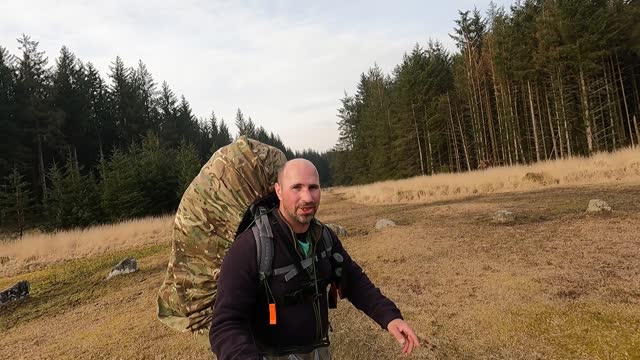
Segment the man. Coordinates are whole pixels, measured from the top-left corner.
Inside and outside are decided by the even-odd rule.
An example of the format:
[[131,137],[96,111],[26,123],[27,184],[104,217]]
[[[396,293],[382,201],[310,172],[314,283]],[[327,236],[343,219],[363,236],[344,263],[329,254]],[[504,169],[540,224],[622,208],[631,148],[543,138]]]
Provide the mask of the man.
[[310,260],[306,268],[296,265],[296,273],[293,277],[275,271],[263,287],[258,283],[257,247],[253,232],[249,230],[243,232],[235,240],[224,259],[218,282],[218,290],[210,336],[211,349],[220,360],[235,359],[329,359],[328,338],[328,312],[329,304],[327,288],[331,281],[335,285],[335,259],[341,260],[339,273],[342,295],[394,336],[402,346],[402,354],[410,354],[419,344],[416,335],[403,319],[397,307],[376,288],[344,249],[334,233],[330,233],[333,243],[331,252],[340,256],[321,256],[326,247],[322,238],[323,226],[314,218],[320,202],[320,189],[318,172],[312,163],[303,159],[295,159],[286,163],[280,170],[275,188],[280,205],[268,215],[274,238],[273,269],[286,268],[292,264],[301,264],[303,260],[317,257],[317,261]]

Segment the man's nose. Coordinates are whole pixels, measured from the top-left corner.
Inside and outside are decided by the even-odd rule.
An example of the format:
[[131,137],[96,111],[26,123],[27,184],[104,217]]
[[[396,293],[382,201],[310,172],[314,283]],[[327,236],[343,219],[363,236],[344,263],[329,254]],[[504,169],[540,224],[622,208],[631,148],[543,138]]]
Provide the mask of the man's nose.
[[304,188],[301,192],[300,194],[301,200],[307,203],[312,202],[313,202],[313,198],[311,195],[311,193],[308,188]]

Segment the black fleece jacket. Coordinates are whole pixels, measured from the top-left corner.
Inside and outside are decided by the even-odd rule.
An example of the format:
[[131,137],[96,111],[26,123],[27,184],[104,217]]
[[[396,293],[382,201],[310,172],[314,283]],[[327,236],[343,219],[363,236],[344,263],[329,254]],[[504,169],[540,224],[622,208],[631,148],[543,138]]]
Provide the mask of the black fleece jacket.
[[[328,333],[328,307],[326,287],[319,287],[319,309],[314,309],[315,300],[285,305],[279,298],[301,288],[303,283],[309,281],[309,275],[303,272],[286,282],[283,275],[272,276],[269,280],[269,286],[276,300],[277,325],[269,325],[269,302],[264,288],[259,286],[255,239],[251,230],[247,230],[237,237],[224,258],[217,285],[218,289],[210,335],[211,348],[219,360],[238,359],[261,359],[267,348],[278,349],[297,347],[311,347]],[[343,272],[347,286],[342,293],[352,304],[370,317],[384,329],[391,320],[402,317],[398,308],[375,287],[357,263],[351,259],[335,234],[331,232],[334,242],[332,252],[341,254],[344,259]],[[268,215],[274,235],[274,250],[273,269],[280,268],[300,261],[291,229],[276,209]],[[310,227],[314,252],[318,255],[324,248],[321,237],[321,224],[314,220]],[[332,272],[331,262],[326,258],[315,263],[318,279],[329,279]]]

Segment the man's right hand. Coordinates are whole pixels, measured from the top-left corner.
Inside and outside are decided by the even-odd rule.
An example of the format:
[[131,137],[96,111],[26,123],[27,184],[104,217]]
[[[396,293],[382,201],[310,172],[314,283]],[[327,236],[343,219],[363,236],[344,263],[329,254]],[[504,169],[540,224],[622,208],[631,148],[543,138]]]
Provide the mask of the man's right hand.
[[417,337],[411,328],[404,320],[400,319],[394,319],[387,325],[387,329],[396,339],[403,347],[402,350],[402,354],[410,354],[413,350],[419,346],[419,341]]

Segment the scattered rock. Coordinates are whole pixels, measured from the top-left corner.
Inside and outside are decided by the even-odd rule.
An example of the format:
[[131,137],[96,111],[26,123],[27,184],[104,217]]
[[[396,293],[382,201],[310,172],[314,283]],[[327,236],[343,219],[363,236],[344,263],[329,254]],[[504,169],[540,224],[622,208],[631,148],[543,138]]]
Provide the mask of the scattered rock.
[[591,200],[590,200],[588,205],[587,212],[604,212],[602,211],[608,212],[612,211],[612,209],[605,201],[598,199],[593,199]]
[[480,160],[478,163],[478,170],[485,170],[492,166],[492,164],[491,160]]
[[537,173],[531,172],[525,174],[522,180],[525,181],[542,185],[559,184],[559,180],[554,178],[548,174],[541,172]]
[[387,227],[395,227],[396,225],[394,222],[388,219],[379,219],[376,223],[376,229],[381,229]]
[[132,258],[125,258],[112,268],[112,270],[106,278],[107,280],[115,276],[134,272],[138,270],[136,260]]
[[497,211],[493,216],[492,219],[493,222],[502,224],[506,223],[510,223],[514,221],[516,217],[514,213],[505,209]]
[[333,231],[338,237],[347,236],[348,234],[347,230],[342,226],[337,224],[324,224]]
[[8,289],[4,290],[0,292],[0,305],[3,305],[9,302],[16,301],[25,298],[29,296],[30,284],[28,281],[24,280],[19,282],[12,287]]

